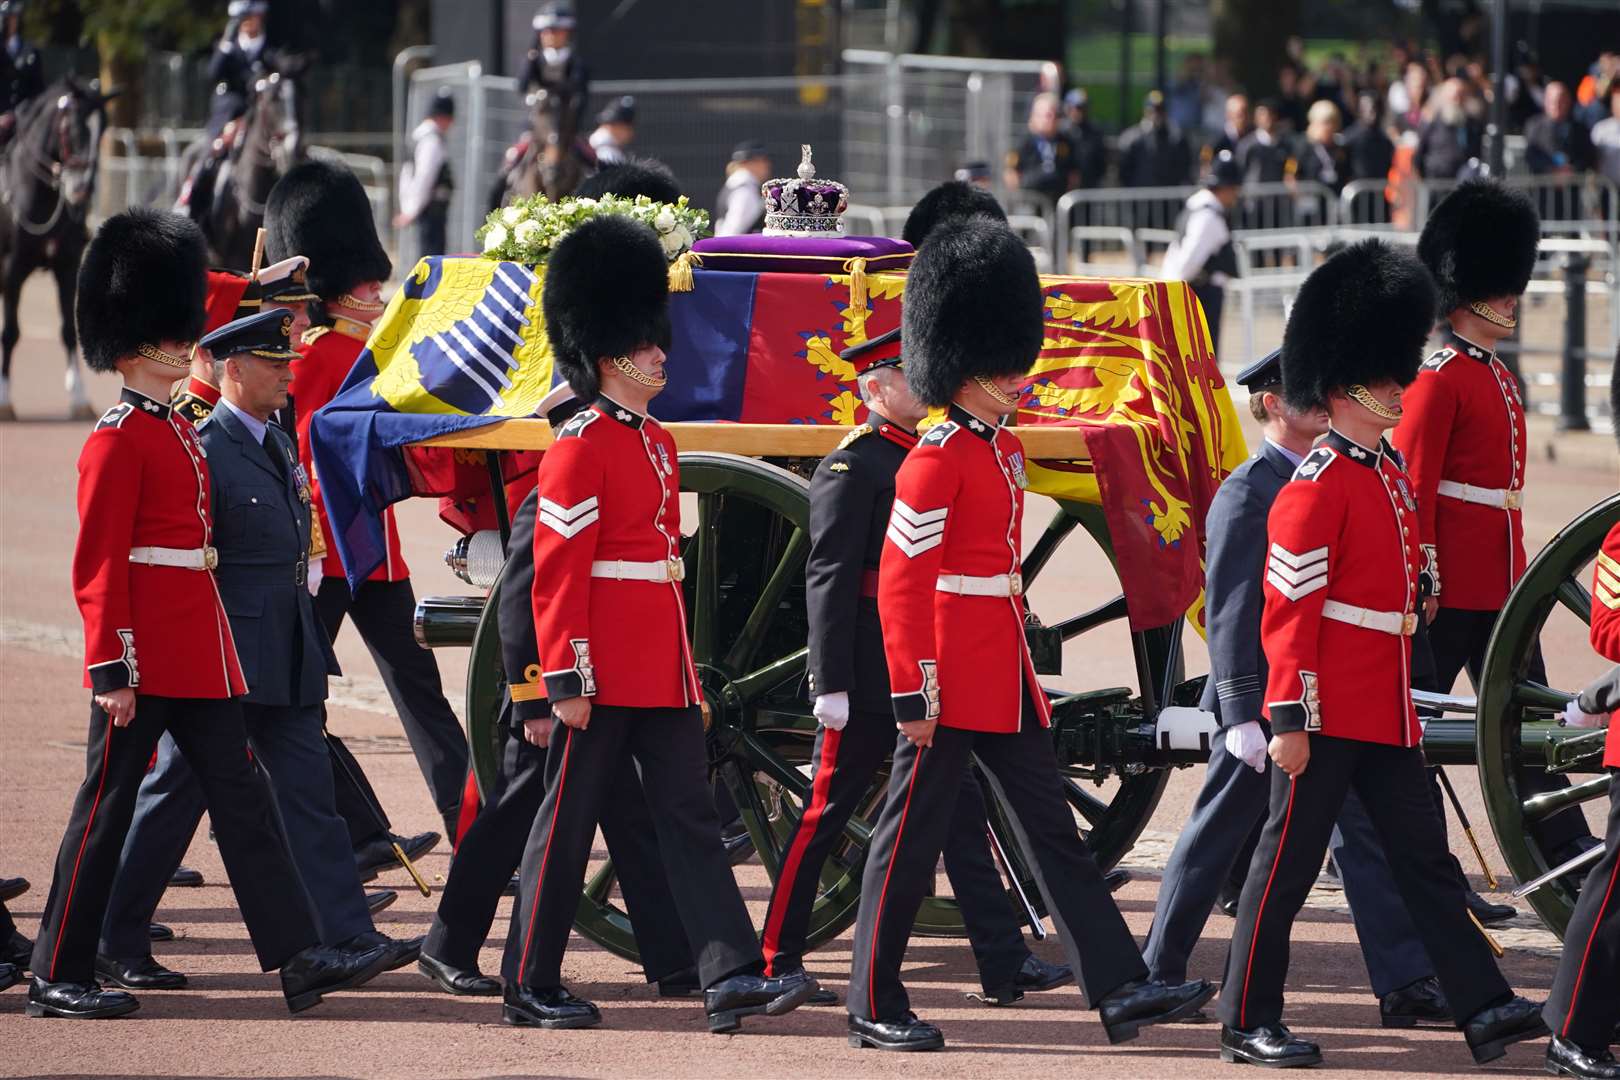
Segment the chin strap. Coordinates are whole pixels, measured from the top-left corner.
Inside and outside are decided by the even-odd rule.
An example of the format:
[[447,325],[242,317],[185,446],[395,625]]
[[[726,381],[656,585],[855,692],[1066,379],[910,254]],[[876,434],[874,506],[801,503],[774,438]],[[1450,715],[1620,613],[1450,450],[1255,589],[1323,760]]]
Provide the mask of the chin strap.
[[1375,415],[1387,420],[1397,421],[1401,418],[1401,414],[1385,405],[1374,396],[1364,385],[1356,384],[1346,387],[1346,394]]
[[189,358],[170,353],[157,346],[145,343],[140,343],[135,350],[139,355],[170,367],[189,370],[190,366]]
[[1483,301],[1474,301],[1469,304],[1469,308],[1474,314],[1499,327],[1506,329],[1514,329],[1517,324],[1516,317],[1506,316],[1502,314]]
[[1002,391],[989,379],[983,376],[975,376],[974,381],[994,400],[1003,406],[1012,407],[1017,406],[1017,399],[1008,395]]
[[668,374],[662,373],[655,376],[647,373],[636,367],[628,356],[620,355],[611,358],[611,365],[620,372],[640,384],[651,387],[663,387],[667,382]]
[[386,306],[383,301],[370,301],[362,300],[348,293],[342,293],[332,302],[339,307],[371,314],[376,314],[382,312]]

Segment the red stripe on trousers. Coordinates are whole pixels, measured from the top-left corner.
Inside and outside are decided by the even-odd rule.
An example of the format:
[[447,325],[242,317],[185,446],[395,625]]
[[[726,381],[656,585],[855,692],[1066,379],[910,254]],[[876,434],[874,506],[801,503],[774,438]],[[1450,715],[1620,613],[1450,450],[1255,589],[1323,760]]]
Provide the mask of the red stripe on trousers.
[[115,731],[110,714],[104,713],[108,727],[104,741],[104,752],[97,792],[84,831],[69,884],[61,918],[57,927],[57,937],[52,952],[49,981],[55,981],[57,959],[70,915],[78,875],[89,836],[95,820],[104,789],[111,744]]
[[802,817],[775,887],[768,910],[762,949],[768,975],[780,975],[773,969],[781,932],[794,885],[806,848],[818,828],[827,803],[839,744],[841,740],[841,730],[826,728],[823,732],[821,757],[817,764],[810,803]]
[[[481,799],[475,772],[470,767],[464,785],[463,796],[458,814],[455,836],[451,840],[453,850],[457,848],[481,810]],[[517,737],[523,737],[520,733]]]
[[1613,897],[1617,878],[1620,878],[1620,860],[1617,860],[1611,874],[1603,902],[1599,906],[1591,932],[1582,955],[1582,959],[1571,994],[1565,1022],[1559,1034],[1561,1038],[1568,1038],[1569,1029],[1575,1015],[1577,1002],[1584,977],[1591,950],[1609,903]]
[[1246,1013],[1247,997],[1252,970],[1254,954],[1258,941],[1260,923],[1281,858],[1289,828],[1297,780],[1291,777],[1289,799],[1285,817],[1285,821],[1272,868],[1256,914],[1246,966],[1242,996],[1240,1001],[1239,1028],[1247,1028]]
[[571,740],[573,728],[565,726],[565,746],[557,786],[553,815],[549,828],[530,913],[518,975],[519,980],[523,980],[533,936],[539,900],[543,886],[550,849],[555,833],[556,822],[565,790],[565,784],[571,750]]
[[876,1014],[874,985],[872,973],[875,969],[875,960],[887,888],[898,853],[903,832],[909,812],[909,808],[925,748],[918,748],[912,776],[908,783],[906,800],[897,830],[889,865],[886,871],[874,922],[869,960],[868,988],[869,1006],[874,1021],[880,1019]]

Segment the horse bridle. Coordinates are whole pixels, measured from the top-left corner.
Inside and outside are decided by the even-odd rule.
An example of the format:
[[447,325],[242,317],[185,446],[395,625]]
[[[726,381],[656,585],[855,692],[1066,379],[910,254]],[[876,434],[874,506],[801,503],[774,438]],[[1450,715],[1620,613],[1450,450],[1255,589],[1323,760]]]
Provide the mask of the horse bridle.
[[[263,88],[257,90],[252,107],[255,114],[273,100],[283,107],[283,121],[279,135],[283,137],[290,131],[296,131],[298,127],[294,104],[287,100],[291,95],[294,82],[274,74],[265,79]],[[238,160],[250,170],[266,167],[279,171],[279,164],[268,139],[261,145],[245,131],[239,142]],[[254,201],[242,186],[238,185],[235,195],[238,205],[249,215],[264,216],[267,204]]]
[[53,230],[67,207],[78,206],[80,215],[88,204],[89,184],[83,186],[84,197],[70,200],[63,191],[64,174],[95,172],[100,134],[100,110],[92,110],[88,122],[87,155],[78,154],[72,140],[81,100],[75,93],[65,92],[58,98],[47,135],[40,150],[20,139],[18,151],[28,174],[56,195],[56,203],[48,219],[39,225],[29,221],[19,214],[12,215],[18,226],[30,235],[44,236]]

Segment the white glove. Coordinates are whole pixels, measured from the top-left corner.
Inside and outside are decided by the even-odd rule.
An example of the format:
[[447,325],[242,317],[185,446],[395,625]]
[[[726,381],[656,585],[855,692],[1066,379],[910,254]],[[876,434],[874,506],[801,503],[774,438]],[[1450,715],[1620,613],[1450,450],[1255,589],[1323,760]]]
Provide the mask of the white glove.
[[1608,716],[1604,714],[1589,714],[1581,710],[1576,699],[1571,699],[1566,705],[1560,719],[1560,725],[1582,728],[1597,728],[1604,727],[1608,721]]
[[1225,746],[1228,753],[1260,773],[1265,773],[1267,758],[1267,739],[1259,721],[1250,721],[1225,729]]
[[306,577],[306,586],[311,597],[318,596],[324,577],[324,558],[311,560],[308,566]]
[[812,712],[819,724],[833,731],[841,731],[849,720],[849,698],[847,692],[837,692],[831,694],[816,696]]

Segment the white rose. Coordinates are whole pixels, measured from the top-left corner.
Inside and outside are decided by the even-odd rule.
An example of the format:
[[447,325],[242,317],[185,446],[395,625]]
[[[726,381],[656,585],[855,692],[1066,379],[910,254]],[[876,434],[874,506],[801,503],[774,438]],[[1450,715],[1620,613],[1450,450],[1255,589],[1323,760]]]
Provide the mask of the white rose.
[[508,238],[507,230],[499,225],[494,225],[486,234],[483,249],[485,253],[493,252],[505,244]]
[[679,236],[674,232],[661,234],[659,238],[666,258],[672,258],[677,255],[683,250],[684,246]]
[[507,206],[502,211],[501,216],[505,223],[510,226],[514,226],[524,219],[524,212],[522,208],[517,206]]
[[583,207],[595,207],[598,201],[592,197],[580,197],[574,200],[575,205]]
[[682,249],[689,248],[693,243],[693,238],[690,232],[684,224],[680,224],[675,227],[674,233],[680,240]]
[[654,226],[658,232],[662,234],[671,232],[676,226],[676,219],[672,211],[666,207],[657,214],[653,221]]
[[525,220],[517,225],[513,232],[514,239],[520,245],[529,245],[541,234],[541,226],[539,222],[532,220]]

